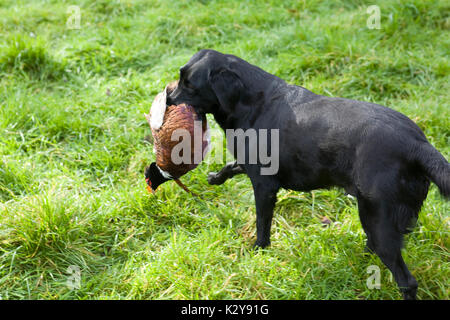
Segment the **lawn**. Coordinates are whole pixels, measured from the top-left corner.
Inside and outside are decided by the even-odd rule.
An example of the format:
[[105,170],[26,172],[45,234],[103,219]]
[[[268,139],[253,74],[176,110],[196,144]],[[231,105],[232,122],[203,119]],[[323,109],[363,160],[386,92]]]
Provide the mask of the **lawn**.
[[[236,55],[294,84],[300,85],[317,93],[379,103],[404,113],[420,126],[430,141],[446,158],[450,159],[450,17],[449,1],[358,1],[239,1],[235,0],[199,1],[118,1],[39,1],[1,0],[0,9],[0,299],[402,299],[389,271],[378,258],[364,253],[365,235],[360,225],[355,199],[346,196],[342,189],[318,190],[306,193],[283,190],[279,192],[272,229],[272,245],[265,250],[252,251],[256,231],[253,193],[248,177],[240,176],[220,186],[209,186],[206,179],[208,172],[220,170],[221,165],[204,163],[180,179],[202,198],[193,198],[172,182],[162,185],[154,196],[145,190],[144,168],[155,159],[148,137],[150,131],[144,117],[157,93],[171,80],[177,79],[179,69],[198,49],[209,48]],[[450,299],[450,272],[449,205],[432,185],[414,231],[406,237],[404,259],[419,283],[418,299]],[[380,289],[369,289],[367,282],[373,265],[380,267]],[[380,10],[379,28],[371,28],[369,5],[377,5]],[[332,221],[328,227],[320,223],[324,215]],[[210,125],[218,127],[210,117]]]

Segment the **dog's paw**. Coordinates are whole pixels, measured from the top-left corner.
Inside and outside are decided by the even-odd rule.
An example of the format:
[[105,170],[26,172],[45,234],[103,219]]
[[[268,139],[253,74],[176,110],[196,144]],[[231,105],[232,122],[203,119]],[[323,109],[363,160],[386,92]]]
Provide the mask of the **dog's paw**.
[[219,185],[223,183],[224,182],[220,175],[214,172],[210,172],[208,175],[207,180],[210,185]]
[[408,280],[408,287],[406,288],[401,288],[401,292],[402,290],[404,300],[416,300],[417,297],[416,297],[418,285],[417,281],[413,278],[409,279],[411,280]]
[[260,241],[257,240],[254,244],[253,247],[254,250],[264,249],[268,247],[270,245],[270,241],[264,241],[266,242]]

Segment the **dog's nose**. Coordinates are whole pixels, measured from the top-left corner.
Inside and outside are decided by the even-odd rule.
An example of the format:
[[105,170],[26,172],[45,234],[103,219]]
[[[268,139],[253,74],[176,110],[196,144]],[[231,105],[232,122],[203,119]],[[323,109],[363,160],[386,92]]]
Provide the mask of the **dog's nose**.
[[178,99],[177,98],[179,95],[178,81],[177,81],[169,84],[166,88],[166,94],[167,92],[166,99],[166,105],[171,106],[169,105],[174,105],[178,104],[176,103]]

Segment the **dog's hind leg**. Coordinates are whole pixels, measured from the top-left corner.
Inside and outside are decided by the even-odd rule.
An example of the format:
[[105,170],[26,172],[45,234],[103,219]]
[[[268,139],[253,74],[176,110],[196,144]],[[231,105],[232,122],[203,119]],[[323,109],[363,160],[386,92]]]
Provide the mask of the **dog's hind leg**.
[[218,185],[222,184],[227,180],[235,176],[235,175],[245,173],[245,171],[236,161],[226,164],[218,173],[212,172],[209,173],[207,179],[209,184],[214,185]]
[[392,273],[403,295],[405,300],[415,299],[418,286],[416,279],[412,276],[405,263],[401,254],[401,250],[403,239],[403,235],[396,226],[394,217],[397,213],[394,204],[392,208],[387,205],[379,204],[358,198],[359,213],[362,225],[367,235],[368,239],[367,244],[369,249],[376,253]]
[[371,207],[369,202],[364,200],[363,198],[358,196],[357,198],[358,202],[358,207],[360,218],[361,224],[365,232],[367,237],[365,250],[363,250],[367,253],[375,254],[375,252],[374,247],[372,242],[370,229],[368,225],[369,222],[367,216],[371,215],[370,214]]

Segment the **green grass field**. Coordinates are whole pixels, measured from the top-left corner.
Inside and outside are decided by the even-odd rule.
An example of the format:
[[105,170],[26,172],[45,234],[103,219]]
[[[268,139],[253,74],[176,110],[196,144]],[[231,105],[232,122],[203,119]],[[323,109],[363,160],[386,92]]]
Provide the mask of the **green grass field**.
[[[450,32],[449,1],[358,1],[239,1],[235,0],[199,1],[106,1],[35,1],[1,0],[0,8],[0,299],[402,299],[398,289],[389,272],[377,257],[364,254],[365,236],[360,224],[355,200],[347,197],[341,189],[319,190],[308,193],[280,190],[272,230],[272,245],[266,250],[252,251],[256,231],[253,193],[249,179],[242,175],[220,186],[208,186],[206,173],[220,169],[220,164],[202,164],[181,180],[202,198],[193,198],[172,182],[164,183],[154,197],[146,191],[143,170],[154,158],[151,144],[144,138],[151,133],[143,115],[148,110],[155,95],[170,81],[178,78],[178,70],[198,49],[209,48],[237,55],[293,84],[301,85],[317,93],[379,103],[404,113],[422,127],[430,142],[450,159]],[[418,299],[450,299],[450,274],[449,203],[443,200],[433,184],[421,212],[417,227],[406,239],[403,257],[419,283]],[[366,283],[370,265],[380,266],[381,289],[369,289]],[[368,29],[368,6],[376,4],[381,9],[380,29]],[[73,29],[74,18],[71,4],[80,8],[80,27]],[[320,220],[325,215],[333,223],[325,228]]]

